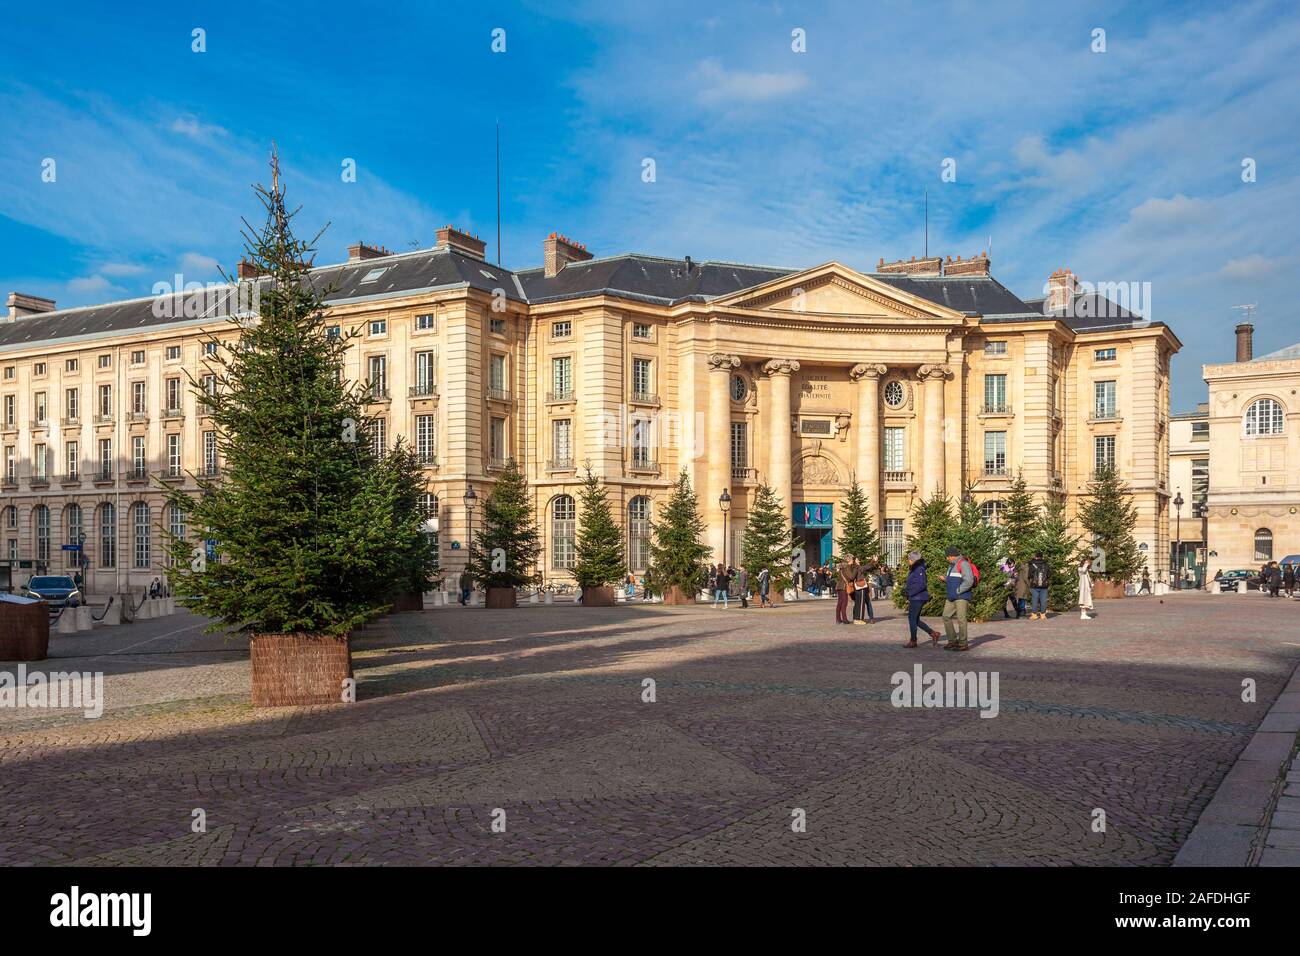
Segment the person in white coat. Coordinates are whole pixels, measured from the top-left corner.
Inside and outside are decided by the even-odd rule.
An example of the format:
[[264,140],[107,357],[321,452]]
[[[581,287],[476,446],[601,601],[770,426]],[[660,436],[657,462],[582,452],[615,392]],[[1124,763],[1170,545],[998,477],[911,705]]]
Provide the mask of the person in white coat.
[[1093,619],[1089,613],[1093,609],[1092,586],[1090,572],[1090,560],[1086,557],[1080,560],[1078,568],[1078,597],[1082,620],[1088,620]]

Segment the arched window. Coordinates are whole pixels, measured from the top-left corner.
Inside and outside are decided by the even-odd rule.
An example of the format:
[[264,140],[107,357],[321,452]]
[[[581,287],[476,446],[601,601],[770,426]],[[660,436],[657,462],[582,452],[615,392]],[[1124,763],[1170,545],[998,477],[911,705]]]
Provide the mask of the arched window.
[[137,502],[133,507],[134,545],[134,560],[133,567],[138,568],[150,568],[150,509],[148,504],[144,502]]
[[49,558],[50,538],[50,515],[49,508],[44,505],[37,505],[33,510],[33,522],[35,530],[35,557],[38,562],[48,562]]
[[1254,538],[1255,560],[1262,562],[1272,560],[1273,548],[1273,536],[1271,530],[1267,528],[1261,528],[1256,530]]
[[554,499],[552,506],[552,566],[557,569],[572,569],[575,564],[575,542],[576,510],[574,498],[567,495],[561,495]]
[[650,520],[650,499],[646,496],[638,496],[631,499],[628,509],[629,565],[632,570],[644,570],[649,566]]
[[1244,421],[1245,434],[1249,436],[1282,434],[1283,430],[1284,413],[1281,404],[1275,400],[1268,397],[1254,401],[1247,409]]
[[[73,546],[82,545],[81,537],[84,531],[82,510],[80,506],[74,503],[66,506],[64,521],[66,532],[65,543]],[[80,549],[65,551],[68,567],[78,567],[81,563],[81,554]]]
[[982,503],[981,510],[984,523],[990,525],[1000,525],[1004,509],[1004,502],[1000,500],[989,500]]
[[103,503],[99,509],[99,567],[106,568],[114,568],[116,564],[117,526],[116,513],[114,505],[110,503]]

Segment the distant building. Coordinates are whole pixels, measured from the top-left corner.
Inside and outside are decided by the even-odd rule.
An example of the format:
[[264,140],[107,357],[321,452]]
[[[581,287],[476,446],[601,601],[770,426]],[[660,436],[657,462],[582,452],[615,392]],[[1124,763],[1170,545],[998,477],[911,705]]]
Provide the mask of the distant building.
[[[1189,568],[1195,574],[1198,587],[1205,581],[1207,507],[1211,472],[1208,404],[1200,402],[1195,411],[1170,416],[1170,450],[1169,483],[1174,497],[1168,517],[1168,538],[1174,551],[1160,561],[1147,561],[1153,576],[1174,568],[1175,580],[1183,580],[1182,574]],[[1183,502],[1181,508],[1177,507],[1179,497]]]

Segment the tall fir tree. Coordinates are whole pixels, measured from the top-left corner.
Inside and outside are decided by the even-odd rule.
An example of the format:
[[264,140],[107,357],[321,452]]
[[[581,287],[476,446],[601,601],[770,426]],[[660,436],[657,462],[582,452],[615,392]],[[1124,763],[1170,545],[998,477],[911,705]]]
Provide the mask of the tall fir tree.
[[792,556],[795,546],[792,528],[783,503],[772,488],[764,484],[759,487],[749,510],[742,543],[743,563],[751,581],[756,581],[758,574],[765,568],[769,569],[771,590],[780,593],[792,585]]
[[841,534],[836,540],[841,559],[853,556],[861,560],[878,556],[881,552],[880,538],[873,526],[869,505],[860,483],[855,479],[843,498],[839,523]]
[[201,478],[197,497],[172,487],[162,489],[169,504],[182,510],[193,539],[165,532],[174,566],[169,576],[197,612],[213,619],[212,629],[233,628],[264,634],[305,633],[344,635],[385,609],[393,565],[388,536],[395,527],[393,482],[377,466],[368,441],[358,384],[345,381],[342,371],[352,335],[330,337],[322,317],[329,289],[314,287],[309,274],[313,245],[294,236],[274,154],[271,188],[254,187],[267,215],[260,230],[244,222],[245,258],[261,276],[255,282],[257,320],[233,317],[227,342],[212,338],[215,349],[206,356],[217,386],[206,390],[191,379],[200,410],[212,420],[223,471],[220,482]]
[[1138,517],[1130,489],[1113,468],[1104,468],[1099,470],[1089,484],[1088,493],[1079,506],[1079,520],[1091,539],[1084,541],[1081,555],[1093,559],[1093,576],[1118,583],[1127,582],[1139,574],[1144,562],[1133,534]]
[[1062,494],[1049,495],[1040,510],[1038,524],[1032,540],[1031,554],[1041,553],[1049,568],[1048,605],[1051,610],[1064,611],[1072,608],[1077,604],[1078,588],[1076,555],[1079,547],[1079,538],[1071,532],[1066,513],[1066,501]]
[[1040,510],[1034,500],[1033,494],[1029,491],[1022,472],[1018,472],[1010,487],[1009,493],[1005,496],[1001,526],[1006,556],[1018,566],[1032,557],[1032,542],[1038,530]]
[[400,436],[393,446],[375,465],[377,481],[388,497],[391,526],[388,533],[392,566],[389,575],[394,593],[421,594],[430,590],[439,570],[439,561],[436,535],[428,528],[434,516],[431,504],[427,503],[427,483],[417,455],[408,443]]
[[[945,494],[936,490],[930,497],[918,500],[913,506],[906,545],[908,552],[916,551],[922,554],[927,566],[928,587],[931,598],[922,611],[929,617],[941,613],[945,594],[944,576],[947,570],[946,549],[952,542],[956,526],[951,499]],[[894,602],[898,608],[908,607],[904,587],[895,587]]]
[[542,548],[526,478],[516,462],[511,458],[498,475],[495,483],[483,506],[482,525],[475,531],[467,569],[475,581],[485,588],[521,588],[538,581],[537,562]]
[[705,531],[705,525],[687,472],[683,468],[668,500],[659,513],[661,519],[651,522],[652,535],[649,546],[651,557],[650,575],[654,586],[661,594],[673,587],[680,588],[686,596],[694,596],[700,589],[705,577],[706,563],[712,554],[712,549],[702,541]]
[[614,520],[606,489],[588,465],[582,487],[579,493],[581,506],[580,516],[581,526],[576,547],[576,559],[574,575],[579,585],[584,589],[607,586],[622,580],[627,573],[622,532]]

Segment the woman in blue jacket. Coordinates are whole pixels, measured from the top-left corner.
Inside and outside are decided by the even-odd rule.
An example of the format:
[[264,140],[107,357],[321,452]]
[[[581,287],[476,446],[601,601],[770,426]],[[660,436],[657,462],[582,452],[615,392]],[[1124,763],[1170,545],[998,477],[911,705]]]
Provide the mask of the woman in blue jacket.
[[905,585],[905,593],[908,600],[908,621],[911,640],[903,646],[911,648],[917,647],[917,636],[918,628],[923,628],[929,635],[933,645],[938,643],[940,633],[921,622],[921,611],[930,598],[927,579],[927,566],[921,553],[914,551],[908,554],[909,569]]

